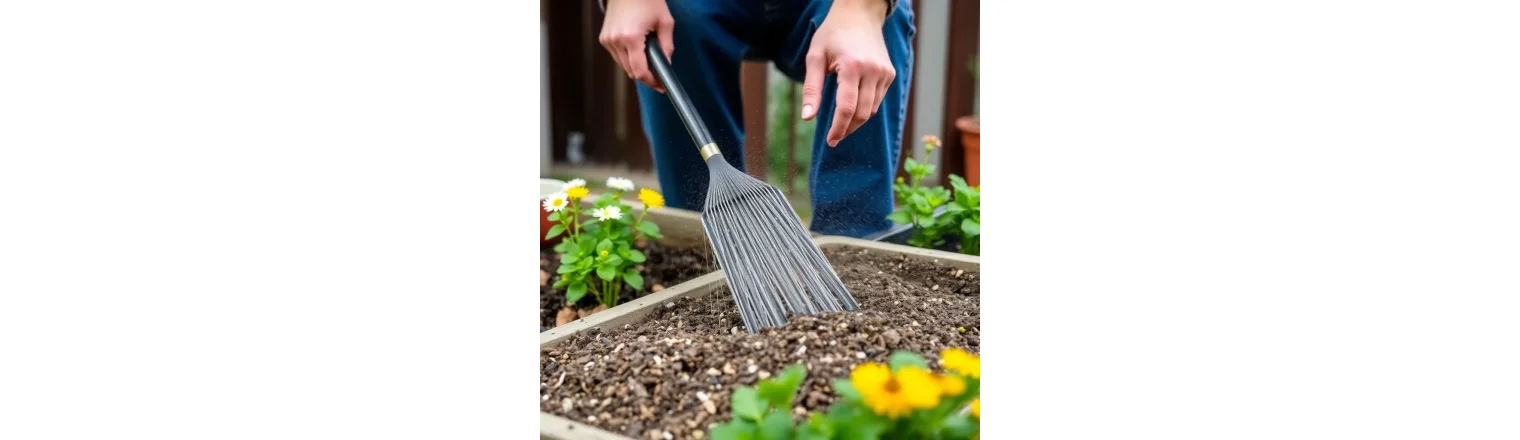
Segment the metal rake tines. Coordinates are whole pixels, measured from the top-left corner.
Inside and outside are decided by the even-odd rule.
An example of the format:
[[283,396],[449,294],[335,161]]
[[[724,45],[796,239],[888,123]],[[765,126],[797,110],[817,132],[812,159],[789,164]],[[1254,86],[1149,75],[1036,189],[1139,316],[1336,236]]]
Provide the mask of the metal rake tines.
[[788,315],[833,312],[858,309],[858,305],[809,235],[779,190],[728,167],[736,176],[714,176],[702,218],[705,231],[716,253],[747,330],[752,334],[762,328],[784,325]]

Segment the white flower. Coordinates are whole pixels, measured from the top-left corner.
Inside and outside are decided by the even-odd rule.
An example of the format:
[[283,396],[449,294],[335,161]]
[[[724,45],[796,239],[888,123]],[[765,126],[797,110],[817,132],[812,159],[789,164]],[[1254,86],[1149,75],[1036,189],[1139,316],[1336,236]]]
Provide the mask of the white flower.
[[592,214],[599,220],[603,221],[620,219],[622,215],[620,209],[616,206],[608,206],[600,209],[593,210]]
[[551,195],[543,199],[543,204],[545,211],[552,212],[557,212],[563,210],[568,205],[567,196],[564,192],[560,192]]
[[634,183],[629,179],[617,177],[609,177],[606,182],[606,185],[610,188],[623,191],[632,191],[635,187]]
[[584,187],[587,182],[583,179],[576,178],[570,181],[565,184],[564,188],[580,187]]

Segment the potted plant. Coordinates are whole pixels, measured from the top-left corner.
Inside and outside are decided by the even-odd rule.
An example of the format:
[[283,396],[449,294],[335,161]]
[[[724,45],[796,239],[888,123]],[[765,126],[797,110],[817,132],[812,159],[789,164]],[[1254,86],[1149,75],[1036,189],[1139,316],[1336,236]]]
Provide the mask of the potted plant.
[[973,102],[973,114],[960,117],[956,120],[956,127],[961,133],[966,175],[965,180],[970,186],[979,186],[979,165],[980,161],[979,140],[980,129],[979,122],[979,57],[972,57],[969,67],[972,75],[976,90]]
[[[646,292],[657,292],[680,285],[717,270],[702,229],[698,213],[665,207],[663,197],[651,188],[635,189],[634,182],[613,176],[607,180],[606,192],[593,195],[584,179],[573,179],[557,188],[541,202],[548,221],[552,222],[541,236],[555,245],[540,249],[540,311],[541,331],[560,326],[629,301]],[[604,239],[611,248],[600,249]]]

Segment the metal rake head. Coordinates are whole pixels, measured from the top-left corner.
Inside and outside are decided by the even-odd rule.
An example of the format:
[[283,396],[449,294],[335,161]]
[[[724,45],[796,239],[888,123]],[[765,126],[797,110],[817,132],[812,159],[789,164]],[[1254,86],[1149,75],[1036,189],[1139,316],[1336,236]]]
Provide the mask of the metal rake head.
[[747,330],[753,334],[762,328],[784,325],[789,315],[858,310],[858,305],[806,230],[786,199],[778,189],[737,170],[720,157],[708,162],[711,177],[702,218],[705,232],[716,254]]

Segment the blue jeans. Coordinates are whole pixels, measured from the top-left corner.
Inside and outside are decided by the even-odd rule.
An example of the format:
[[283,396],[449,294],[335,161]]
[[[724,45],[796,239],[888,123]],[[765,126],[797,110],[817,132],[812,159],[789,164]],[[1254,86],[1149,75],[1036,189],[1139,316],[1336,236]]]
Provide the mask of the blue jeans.
[[[674,22],[672,68],[723,153],[721,157],[743,171],[743,121],[740,84],[741,61],[759,59],[775,62],[777,69],[799,83],[805,78],[805,59],[813,33],[824,20],[832,2],[825,0],[667,0]],[[911,39],[915,31],[910,1],[902,0],[886,21],[883,31],[885,44],[897,74],[883,99],[879,112],[835,147],[824,144],[835,108],[836,75],[827,76],[818,115],[809,179],[814,210],[810,229],[821,234],[860,237],[892,226],[886,217],[893,210],[892,183],[901,147],[913,60]],[[668,206],[701,211],[708,184],[708,170],[677,114],[665,96],[641,84],[638,89],[645,132],[649,135],[654,162]]]

